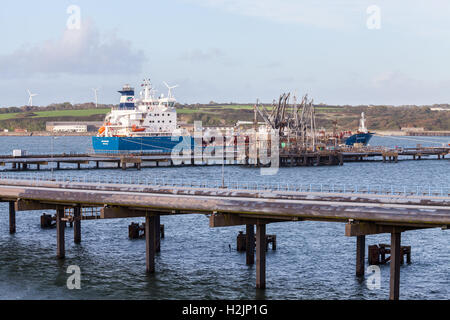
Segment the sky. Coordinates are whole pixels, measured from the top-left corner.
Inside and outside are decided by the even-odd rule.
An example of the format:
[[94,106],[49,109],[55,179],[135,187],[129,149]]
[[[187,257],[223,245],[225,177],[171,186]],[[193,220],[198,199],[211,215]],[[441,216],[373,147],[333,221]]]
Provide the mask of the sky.
[[237,102],[252,103],[259,99],[264,102],[270,102],[284,92],[296,92],[298,96],[308,93],[315,103],[336,104],[391,104],[396,105],[450,103],[450,0],[370,0],[177,0],[145,1],[139,0],[117,1],[54,0],[26,1],[16,0],[2,3],[0,11],[0,28],[2,43],[0,47],[0,107],[27,105],[28,99],[27,89],[38,95],[32,98],[34,106],[62,102],[80,103],[94,101],[93,88],[98,88],[99,103],[118,103],[118,90],[126,83],[138,88],[144,78],[150,78],[159,93],[168,93],[162,81],[180,86],[173,91],[179,103]]

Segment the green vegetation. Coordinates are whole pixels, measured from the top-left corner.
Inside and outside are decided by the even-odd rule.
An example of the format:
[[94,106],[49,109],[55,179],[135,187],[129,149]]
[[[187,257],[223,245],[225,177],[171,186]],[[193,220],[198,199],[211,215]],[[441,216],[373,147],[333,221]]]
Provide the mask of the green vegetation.
[[[432,111],[431,107],[450,108],[450,105],[418,106],[332,106],[320,104],[316,108],[316,126],[328,129],[333,128],[335,120],[339,130],[354,130],[358,128],[361,111],[366,113],[367,125],[370,130],[399,130],[403,127],[422,127],[426,130],[450,130],[450,111]],[[11,131],[17,128],[26,129],[30,131],[45,131],[45,122],[56,121],[102,121],[113,105],[101,105],[97,109],[93,103],[74,105],[67,103],[55,104],[44,107],[19,107],[0,108],[0,129],[7,129]],[[177,105],[179,121],[190,123],[200,120],[204,126],[214,126],[233,125],[238,121],[252,121],[254,117],[253,104],[194,104],[190,105]],[[266,109],[271,110],[271,105],[265,105]],[[259,121],[263,120],[258,116]]]
[[66,102],[59,104],[54,104],[44,107],[28,107],[30,106],[16,107],[0,108],[0,129],[7,129],[11,131],[15,129],[26,129],[29,131],[45,131],[46,122],[57,121],[102,121],[107,113],[111,110],[112,105],[100,105],[96,109],[94,104],[90,103],[75,105]]
[[111,110],[109,109],[103,109],[97,108],[99,109],[93,109],[71,110],[65,110],[47,111],[35,112],[36,115],[31,117],[39,118],[56,117],[68,117],[66,116],[75,117],[88,117],[94,115],[99,115],[97,114],[105,115]]
[[[367,120],[367,125],[370,130],[399,130],[403,127],[422,127],[426,130],[450,130],[450,111],[431,111],[431,107],[447,108],[450,110],[450,105],[416,106],[336,106],[322,105],[316,106],[316,122],[318,127],[322,127],[328,129],[332,129],[336,120],[338,130],[354,130],[358,129],[361,112],[365,112]],[[178,111],[180,120],[189,123],[196,121],[202,121],[203,125],[208,126],[234,125],[238,120],[247,121],[252,121],[254,117],[253,104],[213,104],[205,105],[196,104],[192,105],[182,105],[178,107]],[[271,105],[266,105],[267,110],[271,110]],[[258,116],[259,121],[263,120]]]
[[0,121],[3,120],[18,118],[38,118],[61,117],[87,117],[98,114],[105,115],[111,110],[109,109],[103,109],[97,108],[99,109],[93,109],[71,110],[66,110],[44,111],[31,112],[23,113],[25,112],[17,113],[8,113],[0,114]]

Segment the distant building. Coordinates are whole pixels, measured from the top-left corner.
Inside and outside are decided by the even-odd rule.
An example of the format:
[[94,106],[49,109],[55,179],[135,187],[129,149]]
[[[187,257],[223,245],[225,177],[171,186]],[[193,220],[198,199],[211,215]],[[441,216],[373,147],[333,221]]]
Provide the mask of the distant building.
[[98,130],[103,124],[103,122],[89,121],[83,122],[46,122],[46,131],[53,132],[80,132],[78,133],[87,132],[93,132]]
[[194,131],[194,126],[193,124],[189,124],[183,121],[178,121],[178,128],[186,130],[191,133],[195,132]]
[[87,125],[79,124],[74,124],[70,125],[57,125],[53,126],[52,131],[53,132],[73,132],[82,133],[87,132]]
[[19,133],[26,133],[27,131],[27,129],[16,128],[15,130],[14,128],[14,132]]
[[412,127],[403,127],[402,126],[401,131],[414,132],[423,132],[424,130],[424,128],[422,127],[416,127],[418,128]]

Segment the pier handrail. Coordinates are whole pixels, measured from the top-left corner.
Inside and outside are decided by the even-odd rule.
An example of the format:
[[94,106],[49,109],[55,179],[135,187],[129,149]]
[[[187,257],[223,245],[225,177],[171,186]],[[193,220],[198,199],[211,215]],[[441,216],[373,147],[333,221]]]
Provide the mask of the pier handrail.
[[42,181],[92,183],[103,184],[138,185],[151,186],[176,187],[209,188],[220,189],[218,188],[237,190],[267,191],[288,192],[334,193],[343,194],[363,194],[386,195],[413,196],[431,196],[450,197],[450,186],[433,186],[429,185],[423,186],[405,186],[393,185],[371,184],[362,185],[348,184],[305,183],[301,184],[295,183],[288,183],[268,181],[239,181],[215,179],[209,180],[190,180],[182,179],[154,178],[125,176],[81,175],[59,175],[15,174],[0,172],[0,180],[13,180]]

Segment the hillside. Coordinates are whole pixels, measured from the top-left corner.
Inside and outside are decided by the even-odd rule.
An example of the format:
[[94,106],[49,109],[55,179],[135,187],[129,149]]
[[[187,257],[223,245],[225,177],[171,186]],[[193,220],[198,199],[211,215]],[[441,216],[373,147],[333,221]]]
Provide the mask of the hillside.
[[[399,130],[403,127],[422,127],[426,130],[433,130],[437,131],[446,130],[450,130],[450,106],[446,105],[449,111],[434,111],[430,109],[434,106],[401,106],[397,107],[391,106],[337,106],[319,105],[315,108],[317,126],[329,129],[333,128],[333,121],[337,121],[338,129],[349,129],[354,130],[358,128],[359,124],[359,120],[362,112],[366,114],[367,126],[372,130]],[[178,111],[180,119],[191,124],[195,120],[201,120],[204,125],[232,125],[239,120],[248,121],[252,121],[254,116],[253,105],[187,105],[179,106]]]
[[[337,121],[338,129],[346,129],[353,130],[357,129],[361,112],[365,112],[368,126],[370,130],[399,130],[403,127],[422,127],[426,130],[440,131],[445,130],[450,130],[450,110],[450,105],[418,106],[335,106],[321,104],[316,106],[316,118],[317,126],[329,129],[333,128],[333,121]],[[113,105],[99,105],[97,109],[93,103],[73,105],[68,103],[54,104],[44,107],[19,107],[0,108],[0,129],[7,129],[11,131],[17,128],[33,131],[45,131],[45,123],[51,121],[102,121]],[[183,105],[179,104],[177,108],[179,121],[190,123],[197,120],[202,121],[204,126],[213,126],[234,125],[238,120],[247,121],[252,121],[254,116],[253,104],[201,104]]]

